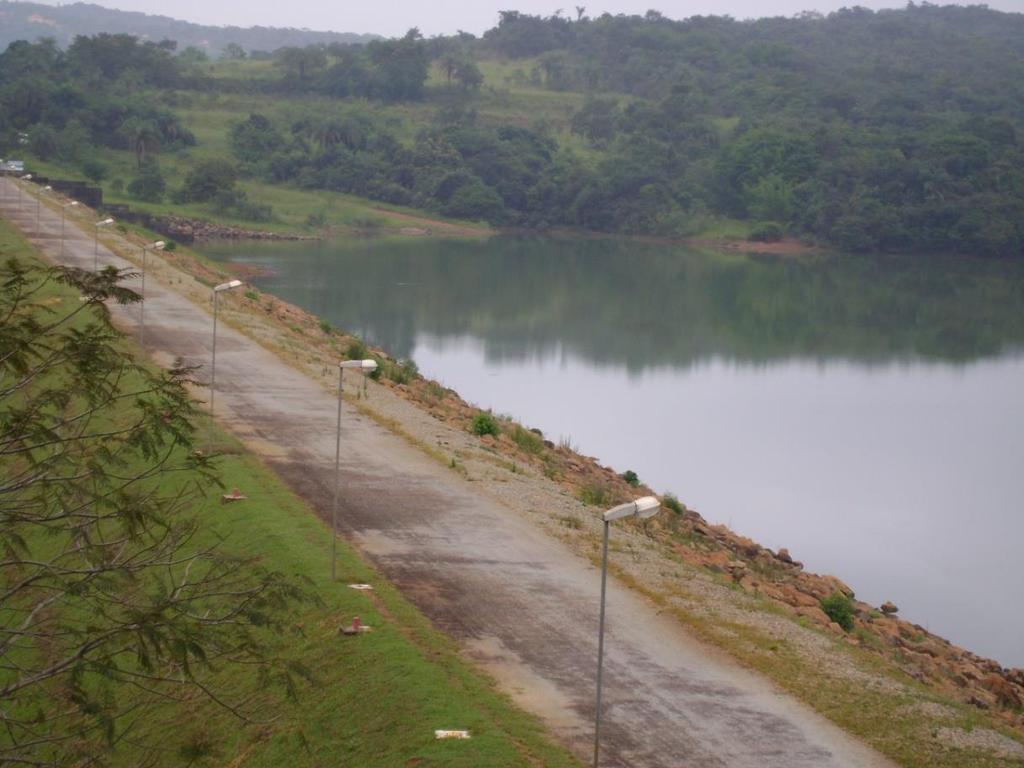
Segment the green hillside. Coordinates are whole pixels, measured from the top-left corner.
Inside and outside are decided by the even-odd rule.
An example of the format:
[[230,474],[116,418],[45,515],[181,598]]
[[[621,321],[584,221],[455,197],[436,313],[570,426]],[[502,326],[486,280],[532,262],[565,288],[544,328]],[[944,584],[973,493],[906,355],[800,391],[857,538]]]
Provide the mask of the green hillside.
[[[43,45],[13,45],[0,60],[0,138],[9,153],[23,132],[36,159],[100,179],[111,199],[180,206],[187,212],[291,228],[374,219],[350,213],[353,198],[498,226],[541,230],[554,227],[681,238],[731,233],[770,241],[788,235],[851,251],[910,251],[1012,256],[1024,254],[1024,16],[975,7],[910,6],[900,11],[845,10],[829,15],[741,22],[716,16],[673,21],[653,12],[642,17],[544,18],[504,11],[499,25],[479,38],[467,34],[424,40],[414,29],[402,38],[352,46],[279,47],[271,60],[218,61],[114,36],[78,40],[65,52]],[[336,199],[350,212],[336,215]]]

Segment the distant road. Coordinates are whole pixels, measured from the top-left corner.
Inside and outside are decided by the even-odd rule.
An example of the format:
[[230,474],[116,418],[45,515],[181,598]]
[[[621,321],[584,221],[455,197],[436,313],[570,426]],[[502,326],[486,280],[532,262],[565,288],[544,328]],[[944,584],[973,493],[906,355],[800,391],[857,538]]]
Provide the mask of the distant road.
[[[535,712],[586,761],[591,749],[596,656],[599,573],[589,562],[506,508],[476,493],[472,486],[397,436],[348,410],[344,420],[342,518],[346,535],[437,625],[456,637],[470,656],[486,666],[516,701]],[[679,625],[659,615],[643,598],[612,581],[609,586],[606,703],[602,765],[638,768],[883,768],[893,764],[761,679],[689,638]],[[336,401],[317,382],[294,369],[245,336],[222,324],[218,330],[217,418],[243,439],[264,444],[275,468],[325,516],[329,515],[333,472]],[[152,279],[148,281],[145,313],[147,350],[158,359],[207,365],[212,331],[209,311]],[[7,180],[0,181],[0,213],[17,223],[53,261],[59,255],[60,215],[43,208],[42,235],[35,235],[35,202],[19,211]],[[94,260],[92,235],[69,224],[63,263],[90,269]],[[133,330],[139,308],[110,307],[119,325]],[[100,247],[100,265],[134,267]]]

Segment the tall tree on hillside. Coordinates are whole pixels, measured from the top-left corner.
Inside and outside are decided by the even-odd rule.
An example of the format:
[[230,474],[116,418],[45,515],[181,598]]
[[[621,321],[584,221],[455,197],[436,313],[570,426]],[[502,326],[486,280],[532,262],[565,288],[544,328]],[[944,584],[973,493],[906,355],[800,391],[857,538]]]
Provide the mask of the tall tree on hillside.
[[453,50],[449,50],[437,61],[442,71],[446,75],[446,80],[449,85],[452,83],[452,79],[459,66],[461,58],[457,52]]
[[484,77],[479,67],[472,60],[465,58],[459,62],[455,71],[455,78],[464,90],[472,90],[477,89],[484,83]]
[[318,122],[312,127],[312,135],[320,147],[321,151],[326,151],[342,142],[344,134],[344,128],[338,120],[333,119],[329,119]]
[[222,51],[222,57],[228,60],[243,60],[247,58],[247,54],[244,48],[240,45],[234,42],[230,42],[225,45]]
[[137,116],[133,116],[124,121],[120,129],[121,134],[127,142],[130,150],[136,155],[137,169],[141,169],[148,152],[154,151],[159,146],[161,135],[159,128],[154,121]]
[[421,34],[417,28],[411,28],[402,39],[384,41],[376,40],[367,45],[366,53],[374,67],[373,82],[376,95],[388,101],[416,100],[422,97],[428,72],[429,61]]
[[297,77],[300,82],[305,80],[308,75],[317,70],[324,68],[327,63],[327,55],[322,48],[312,46],[304,48],[292,47],[284,48],[277,52],[275,63]]

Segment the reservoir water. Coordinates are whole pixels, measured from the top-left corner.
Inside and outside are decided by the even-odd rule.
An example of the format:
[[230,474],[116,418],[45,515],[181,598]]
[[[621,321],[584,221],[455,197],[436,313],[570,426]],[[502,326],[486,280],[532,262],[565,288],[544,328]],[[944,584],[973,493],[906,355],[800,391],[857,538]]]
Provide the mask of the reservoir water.
[[265,267],[256,285],[419,365],[421,372],[453,388],[471,402],[514,417],[622,471],[632,469],[658,492],[672,491],[691,508],[771,548],[786,547],[811,570],[838,575],[871,604],[893,600],[904,617],[1008,666],[1024,666],[1024,567],[1024,263],[935,257],[814,256],[795,259],[702,253],[681,248],[619,241],[499,237],[484,241],[388,240],[212,245],[203,251],[214,258]]

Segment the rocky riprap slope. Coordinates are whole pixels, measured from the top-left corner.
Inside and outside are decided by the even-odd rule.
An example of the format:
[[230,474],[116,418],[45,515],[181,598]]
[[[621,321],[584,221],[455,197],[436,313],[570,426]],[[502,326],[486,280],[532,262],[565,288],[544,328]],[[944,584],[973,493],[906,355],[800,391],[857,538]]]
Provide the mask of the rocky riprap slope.
[[151,223],[150,228],[179,241],[189,243],[196,241],[220,239],[275,240],[315,240],[320,238],[308,235],[249,229],[174,215],[158,216],[158,221]]

